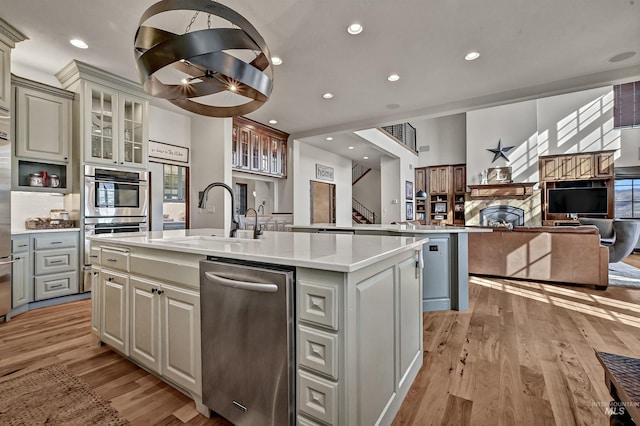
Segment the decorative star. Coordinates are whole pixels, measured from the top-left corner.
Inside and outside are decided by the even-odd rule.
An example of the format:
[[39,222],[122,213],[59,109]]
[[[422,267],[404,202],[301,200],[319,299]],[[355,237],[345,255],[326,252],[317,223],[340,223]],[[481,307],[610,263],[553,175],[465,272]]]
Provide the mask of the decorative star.
[[503,146],[500,138],[498,145],[496,149],[486,149],[489,151],[493,153],[494,155],[492,162],[492,163],[496,161],[497,159],[501,157],[508,161],[509,161],[509,158],[508,158],[506,153],[510,150],[514,148],[514,146],[504,147]]

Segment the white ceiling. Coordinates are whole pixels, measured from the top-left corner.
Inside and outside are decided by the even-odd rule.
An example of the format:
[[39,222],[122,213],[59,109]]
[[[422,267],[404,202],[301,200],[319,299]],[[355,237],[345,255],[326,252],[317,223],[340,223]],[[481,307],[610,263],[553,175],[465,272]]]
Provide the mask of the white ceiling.
[[[640,52],[640,8],[633,0],[493,0],[477,1],[443,0],[230,0],[222,2],[249,20],[263,36],[273,54],[282,57],[285,63],[275,68],[274,90],[268,103],[247,117],[266,124],[271,119],[279,120],[275,127],[299,137],[324,135],[316,140],[320,146],[325,135],[419,118],[441,115],[504,102],[629,80],[640,75],[640,53],[622,62],[609,62],[610,58],[627,51]],[[2,0],[0,16],[30,38],[14,48],[12,63],[14,74],[57,85],[54,75],[73,58],[138,82],[132,47],[139,17],[155,0],[119,0],[101,1],[71,0]],[[346,135],[344,140],[336,138],[328,149],[337,152],[357,143]],[[346,26],[355,21],[362,23],[365,30],[358,36],[347,35]],[[69,45],[70,38],[81,38],[89,44],[90,49],[80,50]],[[464,61],[464,55],[473,50],[479,51],[482,57],[472,62]],[[173,108],[165,100],[153,100],[154,104],[167,109]],[[399,73],[400,80],[391,84],[386,78],[391,73]],[[332,100],[324,100],[321,95],[329,91],[336,95]]]

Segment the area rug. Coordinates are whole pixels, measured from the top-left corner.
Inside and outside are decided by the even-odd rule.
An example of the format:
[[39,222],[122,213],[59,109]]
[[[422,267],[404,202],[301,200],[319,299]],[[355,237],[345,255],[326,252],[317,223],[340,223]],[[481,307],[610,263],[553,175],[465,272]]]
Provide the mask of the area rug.
[[99,396],[83,381],[74,375],[63,365],[56,365],[36,370],[17,377],[0,380],[0,425],[7,425],[111,425],[115,426],[124,425],[130,425],[128,421],[120,416],[117,411]]
[[640,269],[634,267],[623,262],[609,263],[609,285],[612,286],[636,288],[640,289]]

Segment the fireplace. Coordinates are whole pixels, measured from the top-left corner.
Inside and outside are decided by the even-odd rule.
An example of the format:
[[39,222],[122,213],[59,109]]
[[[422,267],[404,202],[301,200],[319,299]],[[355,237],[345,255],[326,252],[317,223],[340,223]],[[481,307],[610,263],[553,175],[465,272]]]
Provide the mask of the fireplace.
[[520,208],[508,205],[493,205],[481,209],[479,213],[480,217],[480,226],[524,226],[525,222],[524,215],[524,210]]

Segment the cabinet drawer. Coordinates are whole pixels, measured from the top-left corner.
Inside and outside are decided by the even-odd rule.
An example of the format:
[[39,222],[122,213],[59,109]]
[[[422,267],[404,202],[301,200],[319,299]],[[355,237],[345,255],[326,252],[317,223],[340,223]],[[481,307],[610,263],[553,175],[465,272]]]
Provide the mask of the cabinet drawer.
[[35,267],[35,274],[38,275],[76,270],[78,262],[77,256],[78,256],[76,248],[63,248],[63,249],[40,251],[35,251],[35,259],[34,263]]
[[338,425],[338,384],[335,382],[331,382],[301,371],[298,372],[298,407],[301,412],[312,417],[332,425]]
[[300,281],[299,288],[298,311],[301,320],[327,327],[333,330],[338,330],[338,293],[337,288],[308,282]]
[[12,253],[21,253],[29,251],[29,241],[28,237],[21,238],[17,238],[17,237],[12,239]]
[[101,265],[108,268],[129,272],[130,268],[130,257],[128,252],[124,250],[109,249],[103,247],[101,251],[100,257]]
[[101,263],[101,251],[100,247],[91,247],[90,249],[89,258],[90,264],[95,265],[100,265]]
[[78,289],[77,276],[77,271],[63,273],[53,274],[34,278],[35,286],[35,300],[40,300],[71,294],[77,293]]
[[77,245],[78,235],[64,234],[66,235],[45,235],[47,236],[40,235],[34,236],[34,250],[47,249],[54,249],[66,247],[76,247]]
[[338,344],[337,335],[306,327],[300,325],[298,331],[298,341],[299,361],[300,365],[316,371],[337,380],[338,376],[338,364],[337,360],[338,354]]

